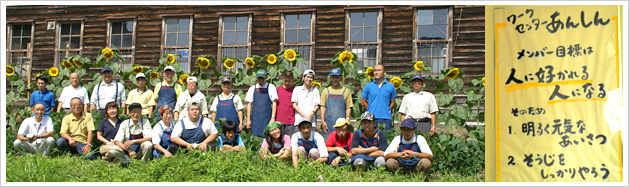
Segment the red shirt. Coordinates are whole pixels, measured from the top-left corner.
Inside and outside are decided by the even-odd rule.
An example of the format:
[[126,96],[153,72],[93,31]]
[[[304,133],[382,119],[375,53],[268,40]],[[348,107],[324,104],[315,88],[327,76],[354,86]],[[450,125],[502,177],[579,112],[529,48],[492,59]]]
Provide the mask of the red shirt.
[[288,89],[285,89],[284,86],[279,86],[276,88],[278,96],[277,107],[277,111],[275,120],[284,124],[291,124],[291,125],[295,123],[295,112],[292,106],[291,98],[292,96],[293,91],[295,87],[294,86]]
[[347,138],[344,140],[338,139],[336,131],[332,131],[329,135],[327,140],[325,144],[326,144],[326,147],[342,147],[342,148],[346,147],[350,150],[347,152],[351,153],[351,148],[350,148],[353,136],[353,133],[349,132],[348,131]]

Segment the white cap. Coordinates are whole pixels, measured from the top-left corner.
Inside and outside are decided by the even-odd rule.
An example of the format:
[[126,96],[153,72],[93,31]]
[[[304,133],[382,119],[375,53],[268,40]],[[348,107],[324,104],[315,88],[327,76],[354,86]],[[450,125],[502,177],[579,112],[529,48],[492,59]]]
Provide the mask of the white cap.
[[146,78],[145,75],[146,74],[140,73],[136,74],[136,78],[135,76],[136,79],[141,78]]
[[313,70],[309,69],[307,70],[305,70],[302,76],[306,76],[308,74],[312,74],[313,78],[315,76],[315,72]]
[[192,81],[197,82],[197,78],[193,76],[189,76],[191,77],[188,77],[186,82]]
[[164,71],[169,70],[173,71],[174,73],[175,70],[173,66],[166,66],[164,69]]

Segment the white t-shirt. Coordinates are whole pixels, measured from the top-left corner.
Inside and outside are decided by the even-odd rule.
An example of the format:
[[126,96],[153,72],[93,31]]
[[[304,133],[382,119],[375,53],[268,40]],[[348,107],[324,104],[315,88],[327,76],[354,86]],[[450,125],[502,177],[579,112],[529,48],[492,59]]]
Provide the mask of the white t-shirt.
[[76,97],[80,98],[84,104],[86,104],[90,102],[87,90],[83,87],[79,85],[77,88],[73,88],[71,84],[70,86],[64,87],[61,94],[58,99],[58,101],[63,103],[62,107],[65,109],[69,109],[70,107],[71,100]]
[[409,93],[404,96],[400,105],[399,112],[405,114],[407,118],[422,119],[420,118],[430,118],[431,113],[439,111],[435,96],[428,92],[422,91],[418,93],[414,92]]
[[174,112],[179,112],[179,119],[183,119],[187,117],[188,115],[188,109],[187,107],[189,102],[194,101],[192,100],[200,102],[200,109],[201,115],[205,115],[209,114],[208,111],[206,96],[199,90],[197,89],[194,95],[191,96],[187,90],[184,91],[180,94],[178,99],[174,108]]
[[261,86],[260,86],[256,83],[255,85],[251,86],[248,90],[244,101],[250,103],[254,101],[254,92],[256,88],[267,88],[270,100],[272,101],[276,101],[278,98],[278,96],[276,88],[273,84],[265,83],[265,85]]
[[[427,143],[427,142],[423,136],[415,135],[412,139],[408,141],[403,138],[402,143],[405,144],[409,144],[415,142],[417,143],[419,148],[420,148],[420,153],[426,153],[432,156],[433,155],[431,150]],[[391,142],[387,148],[384,153],[384,157],[385,156],[389,153],[397,153],[398,151],[399,146],[400,142],[400,136],[396,136]]]
[[[206,137],[212,134],[218,134],[218,132],[212,121],[208,118],[204,118],[206,119],[203,119],[202,129]],[[181,137],[183,131],[181,121],[180,119],[176,124],[172,131],[171,138]],[[200,116],[199,120],[195,122],[191,122],[188,117],[183,119],[186,129],[193,129],[197,128],[202,117],[203,118],[205,117]]]
[[[23,120],[18,130],[18,134],[19,134],[26,137],[29,134],[35,135],[39,136],[49,132],[53,132],[54,130],[53,124],[51,118],[47,116],[43,116],[42,120],[40,122],[36,122],[34,115],[33,117],[29,117]],[[41,138],[39,139],[43,140],[46,138]]]
[[[317,132],[311,131],[311,135],[307,141],[311,141],[315,140],[316,141],[316,145],[320,155],[320,157],[327,157],[329,156],[326,145],[325,146],[325,141],[321,135]],[[295,132],[291,137],[291,150],[295,152],[298,148],[298,141],[299,139],[303,139],[303,136],[301,132]]]
[[[244,108],[241,98],[239,96],[232,93],[231,92],[228,96],[224,96],[223,93],[220,93],[218,97],[219,97],[220,100],[229,100],[233,98],[234,106],[237,111],[243,110]],[[219,100],[215,98],[217,97],[213,98],[213,101],[210,107],[210,112],[217,112],[218,101]]]
[[173,121],[170,122],[170,127],[167,127],[162,120],[153,127],[152,132],[152,143],[155,144],[160,144],[161,142],[161,138],[163,134],[164,131],[172,131],[175,125],[175,122]]
[[[304,86],[300,86],[294,88],[291,99],[291,102],[296,103],[299,108],[303,113],[308,114],[312,112],[316,106],[320,104],[320,94],[317,88],[313,87],[307,90]],[[294,125],[297,126],[300,119],[303,118],[296,110],[295,113],[295,120]],[[316,114],[315,114],[312,121],[313,127],[315,127],[316,120]]]
[[152,131],[150,123],[148,119],[146,119],[140,118],[142,119],[138,120],[137,124],[135,123],[130,119],[125,120],[121,123],[117,133],[114,139],[114,141],[119,141],[124,143],[124,141],[129,140],[131,136],[131,132],[133,134],[138,134],[142,133],[143,137],[143,138],[152,137]]

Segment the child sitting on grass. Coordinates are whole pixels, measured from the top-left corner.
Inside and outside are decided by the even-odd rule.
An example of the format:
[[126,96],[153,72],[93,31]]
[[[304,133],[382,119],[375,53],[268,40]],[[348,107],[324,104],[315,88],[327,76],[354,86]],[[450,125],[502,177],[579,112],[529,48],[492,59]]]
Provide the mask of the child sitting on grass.
[[223,135],[222,135],[217,139],[219,148],[222,152],[233,151],[244,151],[245,149],[244,143],[238,134],[236,133],[238,129],[237,124],[233,121],[231,121],[227,120],[222,123],[222,129]]

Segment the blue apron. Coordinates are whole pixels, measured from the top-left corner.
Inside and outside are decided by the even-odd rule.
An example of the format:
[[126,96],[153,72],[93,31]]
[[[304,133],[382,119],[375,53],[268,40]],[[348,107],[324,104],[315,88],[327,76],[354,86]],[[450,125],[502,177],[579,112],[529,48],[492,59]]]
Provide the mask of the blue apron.
[[186,142],[191,144],[194,143],[200,143],[204,141],[207,138],[202,128],[203,122],[203,118],[205,117],[200,117],[200,121],[198,127],[194,129],[186,129],[185,126],[183,119],[180,122],[182,126],[182,133],[181,138]]
[[157,117],[154,119],[161,120],[161,117],[159,113],[159,109],[163,106],[165,105],[169,105],[171,107],[175,107],[176,102],[177,98],[177,95],[175,90],[174,87],[176,83],[173,83],[173,86],[170,86],[162,84],[158,93],[157,110],[155,110],[156,116]]
[[[132,134],[129,127],[128,131],[129,130],[130,137],[129,140],[141,139],[144,138],[142,132],[139,133],[141,134]],[[137,153],[139,152],[140,144],[131,144],[133,145],[129,145],[129,148],[133,150],[133,151]],[[142,118],[140,118],[139,124],[142,125]],[[129,156],[129,153],[126,151],[124,151],[127,156]],[[131,123],[131,119],[129,119],[129,123]]]
[[[284,145],[282,143],[280,147],[275,147],[275,142],[274,144],[273,142],[269,144],[269,151],[273,154],[277,154],[283,147],[284,149]],[[273,141],[272,139],[271,141]]]
[[[359,145],[364,148],[367,148],[375,146],[379,146],[379,138],[378,133],[379,135],[380,130],[377,130],[375,137],[371,138],[366,138],[363,133],[362,129],[359,129],[355,135],[359,135],[361,136],[359,140]],[[352,161],[358,158],[362,158],[369,161],[376,159],[365,154],[358,154],[353,156],[352,157],[351,159]]]
[[[216,114],[216,118],[215,119],[217,120],[221,118],[226,118],[227,120],[235,122],[237,126],[241,123],[240,122],[238,118],[238,114],[233,101],[235,94],[231,99],[227,100],[220,100],[218,95],[217,98],[218,102]],[[215,124],[218,129],[220,125],[219,123],[215,123]],[[238,129],[237,127],[237,133],[238,131],[239,127]]]
[[314,141],[310,141],[303,139],[299,139],[298,142],[298,146],[303,146],[308,154],[312,148],[317,148],[316,143],[317,143],[315,138],[314,137],[314,131],[311,135]]
[[345,114],[346,108],[346,104],[344,98],[344,93],[346,89],[346,88],[343,89],[343,93],[339,95],[331,95],[329,91],[329,87],[327,88],[328,96],[328,97],[325,104],[325,121],[327,124],[328,132],[322,136],[327,137],[331,132],[335,130],[334,125],[337,119],[346,117]]
[[[403,152],[405,150],[411,150],[415,152],[421,152],[421,151],[417,143],[417,136],[416,134],[415,141],[409,144],[404,144],[402,143],[403,137],[404,136],[400,135],[400,141],[399,146],[397,151],[399,152]],[[410,167],[416,165],[420,160],[420,158],[414,158],[405,160],[400,157],[397,160],[402,163],[405,167]]]
[[228,139],[224,136],[226,135],[222,135],[219,137],[222,143],[222,145],[238,146],[238,139],[239,137],[237,133],[236,133],[232,139],[233,140],[226,140]]
[[251,120],[251,125],[252,133],[256,136],[265,137],[263,133],[264,130],[268,124],[271,118],[272,108],[272,102],[269,96],[268,87],[266,88],[255,88],[253,95],[254,102],[252,103]]
[[[161,146],[165,149],[167,149],[170,144],[172,143],[171,140],[172,128],[171,129],[170,131],[165,131],[161,124],[161,123],[156,124],[162,129],[163,133],[161,137],[160,138],[160,146]],[[154,158],[158,158],[165,154],[156,149],[153,149],[153,154]],[[171,127],[173,127],[174,124],[175,126],[174,122],[171,121]]]

